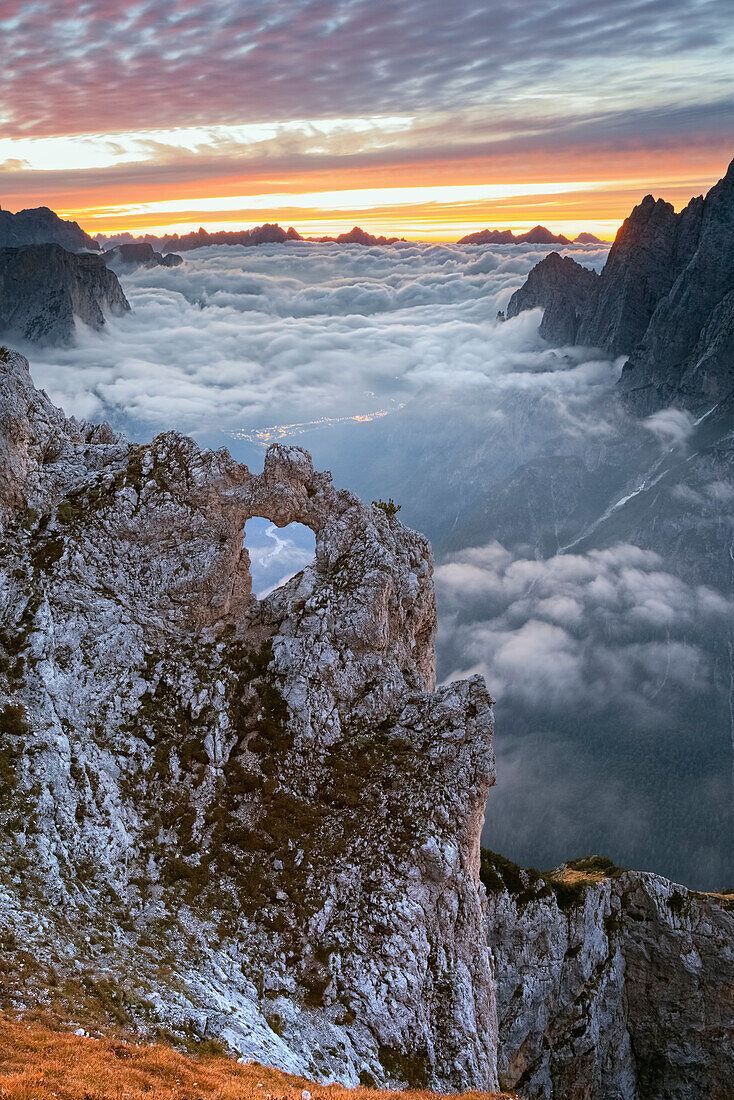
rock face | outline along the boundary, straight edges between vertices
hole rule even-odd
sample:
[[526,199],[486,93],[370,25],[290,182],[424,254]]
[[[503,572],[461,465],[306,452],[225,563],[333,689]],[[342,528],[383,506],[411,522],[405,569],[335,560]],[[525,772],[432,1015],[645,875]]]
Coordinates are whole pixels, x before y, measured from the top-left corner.
[[613,244],[599,281],[598,292],[585,317],[579,333],[580,343],[602,347],[614,355],[629,354],[643,336],[658,302],[669,290],[678,273],[690,258],[690,252],[696,233],[689,231],[700,216],[701,200],[695,200],[678,216],[670,204],[647,195],[622,225]]
[[164,255],[155,251],[150,243],[144,242],[134,242],[121,244],[105,251],[104,258],[106,265],[114,267],[150,267],[161,266],[172,267],[179,266],[183,261],[181,256],[171,252]]
[[130,308],[115,274],[106,268],[103,257],[89,254],[74,255],[54,243],[20,248],[0,248],[0,335],[8,335],[39,343],[62,344],[72,341],[77,319],[95,329],[101,329],[105,323],[105,312],[124,313]]
[[[24,358],[5,350],[0,358],[0,622],[0,848],[0,988],[5,1004],[67,1003],[71,1019],[90,1014],[135,1019],[142,1028],[217,1036],[243,1055],[326,1079],[489,1088],[496,1084],[496,1017],[479,866],[479,839],[488,789],[494,778],[491,701],[480,677],[435,690],[433,562],[425,539],[331,484],[300,448],[270,447],[261,475],[172,433],[135,447],[109,430],[68,419],[33,387]],[[260,602],[253,598],[243,527],[250,515],[308,524],[316,533],[315,563]]]
[[532,269],[525,284],[511,296],[507,309],[507,317],[512,318],[524,310],[541,307],[545,310],[539,331],[542,337],[558,345],[577,343],[580,316],[588,309],[589,302],[595,292],[599,277],[595,272],[580,265],[570,258],[552,252]]
[[[702,414],[724,399],[734,389],[734,160],[723,178],[703,197],[694,198],[678,215],[670,204],[647,195],[622,225],[595,288],[580,315],[576,340],[581,344],[599,347],[611,355],[629,355],[619,385],[626,404],[635,412],[646,415],[665,405],[677,405]],[[564,343],[571,324],[565,286],[572,279],[567,273],[564,285],[550,289],[542,303],[548,315],[542,334],[553,343]],[[536,276],[537,266],[515,298],[535,304],[529,285]]]
[[98,243],[81,229],[77,223],[60,219],[53,211],[46,207],[18,211],[15,215],[0,208],[0,248],[54,243],[69,251],[75,252],[87,249],[98,250]]
[[706,410],[730,393],[734,385],[734,160],[725,177],[715,185],[703,200],[694,200],[680,216],[676,243],[678,254],[678,273],[668,292],[658,301],[646,332],[625,366],[621,384],[629,402],[644,412],[663,402],[682,404],[698,412]]
[[721,1100],[730,1097],[734,1071],[734,896],[696,894],[649,873],[625,872],[598,858],[579,860],[550,876],[521,870],[510,862],[483,852],[483,878],[489,893],[488,938],[495,958],[500,1042],[498,1064],[500,1085],[532,1100],[654,1100],[707,1098]]

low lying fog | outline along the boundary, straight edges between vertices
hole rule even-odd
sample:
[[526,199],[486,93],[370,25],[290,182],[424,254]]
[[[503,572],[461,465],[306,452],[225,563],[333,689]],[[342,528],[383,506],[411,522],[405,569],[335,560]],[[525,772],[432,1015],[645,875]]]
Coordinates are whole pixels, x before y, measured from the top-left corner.
[[[341,247],[296,243],[252,248],[219,246],[186,253],[181,267],[141,269],[121,278],[133,315],[109,319],[106,331],[99,334],[80,326],[77,346],[62,351],[26,349],[33,362],[35,378],[66,411],[90,418],[106,417],[144,434],[173,426],[194,434],[222,428],[257,427],[366,413],[400,404],[422,387],[499,382],[504,373],[539,370],[535,317],[524,317],[498,327],[495,316],[547,249],[507,246],[490,251],[473,246],[408,244],[389,248]],[[603,266],[606,250],[583,251],[580,257],[588,266]]]

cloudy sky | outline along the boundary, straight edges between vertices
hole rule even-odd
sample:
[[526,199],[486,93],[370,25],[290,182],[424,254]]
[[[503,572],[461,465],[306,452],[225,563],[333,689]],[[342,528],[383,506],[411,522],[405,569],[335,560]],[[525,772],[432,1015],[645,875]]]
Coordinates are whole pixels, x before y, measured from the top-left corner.
[[568,234],[587,228],[609,238],[634,203],[650,189],[679,205],[720,178],[732,153],[734,19],[730,0],[453,0],[219,0],[215,4],[179,0],[35,0],[0,0],[3,64],[0,71],[0,199],[6,210],[47,203],[93,232],[231,227],[271,220],[294,224],[304,232],[332,232],[358,223],[416,238],[448,238],[489,224],[522,229],[541,222]]

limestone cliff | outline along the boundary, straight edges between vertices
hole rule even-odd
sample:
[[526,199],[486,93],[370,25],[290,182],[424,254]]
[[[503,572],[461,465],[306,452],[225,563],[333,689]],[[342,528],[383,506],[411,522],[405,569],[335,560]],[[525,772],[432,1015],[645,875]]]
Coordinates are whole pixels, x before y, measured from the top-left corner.
[[557,252],[552,252],[532,269],[525,284],[511,296],[507,309],[507,318],[511,318],[528,309],[543,308],[544,312],[539,331],[540,335],[554,344],[572,344],[577,343],[580,319],[588,308],[590,299],[595,292],[599,277],[595,272],[584,267],[568,257],[561,257]]
[[492,853],[483,853],[482,877],[489,896],[488,934],[496,964],[499,1037],[498,1069],[500,1084],[531,1100],[729,1100],[734,1075],[734,895],[699,894],[648,873],[623,871],[600,857],[578,860],[549,875],[523,869]]
[[105,313],[122,314],[130,308],[115,273],[108,270],[102,257],[90,254],[72,254],[55,243],[25,247],[0,249],[0,334],[44,344],[66,344],[73,339],[77,319],[96,330],[105,325]]
[[[23,357],[4,351],[1,374],[0,731],[0,937],[5,1003],[63,1002],[74,1019],[82,1012],[136,1019],[141,1026],[215,1035],[241,1054],[324,1079],[489,1088],[495,1084],[496,1018],[479,874],[479,838],[488,788],[494,779],[491,701],[479,677],[435,690],[433,562],[425,539],[331,484],[300,448],[270,447],[260,476],[171,432],[140,448],[102,428],[67,419],[34,389]],[[254,514],[282,525],[297,519],[317,533],[314,564],[260,603],[252,597],[243,525]]]
[[694,227],[686,223],[687,210],[682,213],[677,244],[690,259],[680,269],[667,294],[660,298],[643,337],[633,350],[623,372],[622,387],[628,401],[644,412],[660,404],[676,403],[704,413],[734,389],[734,160],[726,174],[699,203]]

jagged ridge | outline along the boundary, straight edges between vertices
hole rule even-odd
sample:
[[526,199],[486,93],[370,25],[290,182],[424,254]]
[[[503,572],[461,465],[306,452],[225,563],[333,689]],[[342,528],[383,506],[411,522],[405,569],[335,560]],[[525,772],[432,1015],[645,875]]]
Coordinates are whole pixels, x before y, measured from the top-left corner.
[[577,299],[583,268],[570,258],[561,270],[557,261],[547,257],[531,271],[526,284],[510,299],[508,317],[523,309],[541,305],[546,311],[541,334],[552,343],[566,344],[571,325],[569,301],[578,309],[576,343],[603,348],[608,354],[629,356],[620,383],[625,402],[638,413],[648,413],[664,405],[676,404],[702,413],[728,396],[734,385],[734,160],[723,178],[706,195],[695,198],[677,215],[670,204],[647,195],[621,226],[601,274],[582,302]]

